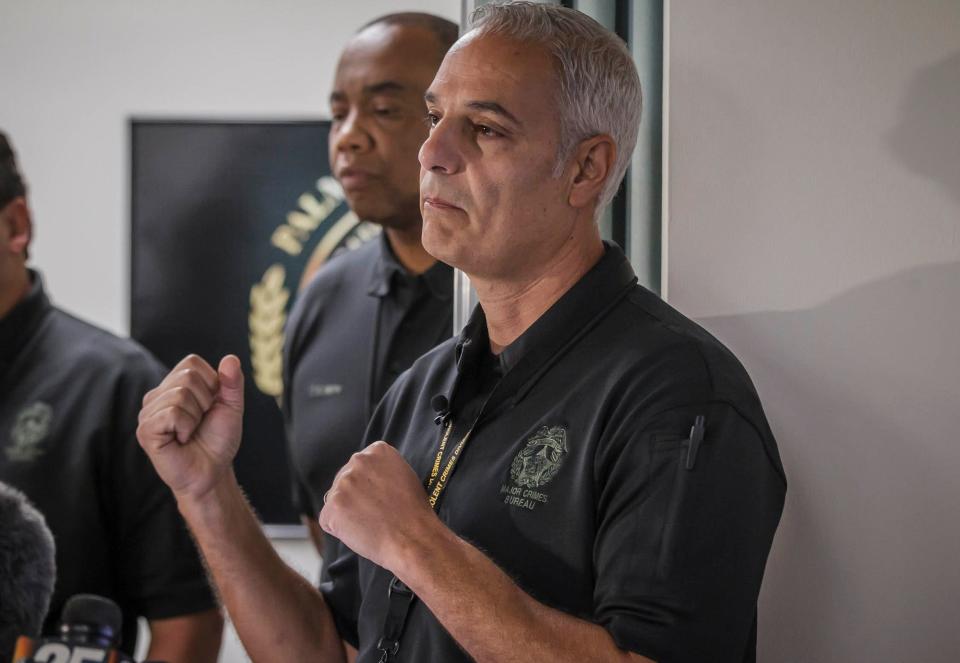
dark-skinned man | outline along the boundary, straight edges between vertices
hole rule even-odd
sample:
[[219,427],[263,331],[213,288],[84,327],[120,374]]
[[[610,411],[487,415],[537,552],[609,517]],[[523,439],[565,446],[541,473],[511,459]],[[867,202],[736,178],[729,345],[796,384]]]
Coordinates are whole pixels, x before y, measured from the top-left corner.
[[[187,357],[147,399],[138,436],[193,529],[249,652],[257,662],[270,660],[280,646],[288,658],[343,661],[357,645],[359,661],[571,661],[754,661],[757,595],[786,490],[777,448],[750,380],[737,360],[715,339],[639,285],[622,252],[600,240],[596,216],[611,199],[629,162],[639,125],[640,87],[630,54],[621,41],[587,17],[559,6],[515,3],[483,6],[474,17],[474,28],[452,47],[425,96],[432,129],[420,152],[424,247],[434,256],[467,272],[481,301],[462,333],[424,356],[389,390],[371,419],[365,447],[340,470],[325,500],[319,523],[344,544],[319,594],[282,564],[260,532],[228,465],[240,442],[243,380],[236,357],[225,357],[216,370],[195,357]],[[269,616],[250,605],[270,604]]]
[[336,543],[318,527],[317,516],[337,470],[361,447],[365,427],[377,403],[391,384],[416,358],[452,335],[452,269],[426,253],[421,244],[418,150],[427,134],[422,98],[448,48],[457,38],[458,29],[455,23],[428,14],[404,13],[383,16],[362,27],[349,41],[338,62],[330,103],[329,159],[332,171],[342,185],[347,202],[359,218],[383,226],[382,234],[354,251],[340,253],[322,267],[298,298],[286,330],[283,407],[294,479],[294,501],[321,555]]
[[94,593],[110,598],[120,606],[123,616],[123,649],[132,654],[136,640],[138,615],[147,618],[151,630],[149,658],[176,663],[211,663],[217,659],[223,622],[197,553],[168,489],[158,480],[146,456],[132,449],[142,395],[163,376],[165,369],[139,345],[92,326],[54,307],[45,292],[41,273],[26,266],[33,226],[25,184],[7,137],[0,132],[0,480],[21,489],[44,515],[55,538],[57,579],[44,631],[54,630],[65,601],[77,593]]

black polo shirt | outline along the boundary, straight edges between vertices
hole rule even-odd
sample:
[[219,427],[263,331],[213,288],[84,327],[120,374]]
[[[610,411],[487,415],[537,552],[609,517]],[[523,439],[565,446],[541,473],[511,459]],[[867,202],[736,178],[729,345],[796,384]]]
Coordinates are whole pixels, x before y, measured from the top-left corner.
[[[484,317],[479,307],[462,334],[421,358],[389,391],[372,418],[366,442],[382,439],[395,445],[421,477],[428,477],[441,435],[430,400],[436,393],[448,396],[457,441],[482,411],[439,504],[439,518],[458,535],[477,546],[536,600],[607,629],[619,647],[661,661],[751,661],[755,658],[756,602],[767,556],[782,509],[786,483],[777,448],[751,381],[737,359],[712,336],[639,285],[621,250],[609,245],[599,263],[496,359],[490,357]],[[359,646],[361,663],[376,661],[391,574],[343,548],[321,587],[343,638]],[[470,661],[424,604],[413,603],[398,653],[401,661]],[[698,417],[704,417],[703,439],[691,432]]]
[[33,284],[28,296],[0,321],[0,480],[21,489],[44,515],[56,541],[57,580],[45,631],[55,627],[65,600],[77,593],[94,593],[116,600],[123,613],[123,648],[132,654],[136,639],[137,616],[158,619],[180,616],[216,606],[198,555],[167,487],[162,483],[134,437],[143,395],[159,383],[166,371],[141,346],[94,327],[50,305],[39,274],[31,273]]
[[354,250],[341,252],[319,271],[297,300],[287,325],[284,355],[284,393],[282,401],[291,458],[295,503],[303,515],[315,519],[336,473],[362,445],[363,434],[375,406],[390,385],[415,359],[452,335],[452,269],[439,261],[422,275],[410,275],[395,258],[385,233]]

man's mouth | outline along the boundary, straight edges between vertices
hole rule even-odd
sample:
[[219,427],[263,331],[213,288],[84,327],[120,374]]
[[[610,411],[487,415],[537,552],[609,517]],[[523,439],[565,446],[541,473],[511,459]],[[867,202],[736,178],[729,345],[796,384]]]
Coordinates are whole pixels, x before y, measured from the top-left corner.
[[338,171],[337,178],[344,190],[352,190],[361,189],[369,185],[375,179],[375,175],[365,170],[352,167],[347,167]]
[[425,208],[428,207],[440,210],[458,210],[462,211],[462,208],[449,201],[438,196],[429,195],[423,197],[423,204]]

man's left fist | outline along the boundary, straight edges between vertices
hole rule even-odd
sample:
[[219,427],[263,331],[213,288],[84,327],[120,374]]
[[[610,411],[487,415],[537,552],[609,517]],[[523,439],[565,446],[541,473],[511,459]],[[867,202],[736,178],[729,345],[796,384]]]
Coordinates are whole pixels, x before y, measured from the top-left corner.
[[357,554],[388,570],[395,572],[399,557],[408,542],[423,542],[433,527],[442,526],[430,506],[424,489],[414,471],[396,449],[385,442],[378,441],[352,456],[348,462],[337,474],[330,489],[324,498],[324,505],[319,516],[319,523],[322,529],[340,540]]

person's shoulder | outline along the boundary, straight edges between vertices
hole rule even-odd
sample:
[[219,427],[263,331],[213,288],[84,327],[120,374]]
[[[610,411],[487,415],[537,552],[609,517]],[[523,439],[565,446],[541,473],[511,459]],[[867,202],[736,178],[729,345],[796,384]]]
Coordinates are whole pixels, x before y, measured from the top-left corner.
[[774,440],[757,391],[747,371],[731,350],[701,326],[665,302],[655,294],[637,285],[605,320],[606,338],[600,339],[608,351],[604,356],[605,365],[598,367],[610,387],[606,396],[612,421],[624,422],[625,430],[675,429],[687,434],[696,414],[724,412],[745,421],[763,443],[762,447],[782,476],[782,469]]
[[352,285],[360,282],[365,284],[364,278],[369,275],[372,263],[379,259],[381,251],[381,243],[379,237],[375,237],[364,242],[355,248],[341,250],[335,254],[317,270],[303,289],[300,297],[308,297],[315,294],[337,289],[345,285]]
[[415,360],[393,383],[384,398],[393,401],[424,398],[429,400],[435,395],[445,391],[444,386],[451,381],[453,375],[456,371],[456,345],[459,339],[455,335],[437,345]]
[[612,321],[617,329],[617,360],[626,372],[645,377],[645,381],[690,397],[714,400],[756,398],[755,390],[747,372],[734,353],[708,331],[650,291],[638,285],[626,297]]
[[119,336],[60,308],[54,307],[51,312],[50,327],[47,332],[52,342],[48,351],[60,361],[68,361],[80,370],[141,376],[150,380],[161,378],[165,372],[164,368],[150,352],[135,340]]
[[435,396],[448,394],[456,374],[456,336],[436,346],[420,357],[394,381],[381,399],[374,412],[367,430],[367,442],[377,439],[399,439],[411,428],[419,430],[425,412],[429,413],[431,421],[435,413],[431,405]]
[[432,348],[419,357],[412,365],[411,369],[416,368],[419,372],[424,373],[451,365],[455,359],[456,347],[459,340],[459,336],[453,335]]
[[404,386],[426,383],[432,384],[433,382],[447,378],[450,372],[456,370],[456,348],[458,337],[452,336],[426,352],[415,360],[412,365],[401,374],[396,381]]
[[306,321],[312,320],[321,315],[324,308],[339,297],[358,297],[365,292],[373,264],[380,256],[380,242],[377,237],[363,243],[356,248],[343,250],[337,253],[318,269],[297,295],[289,317],[288,328],[294,329]]

